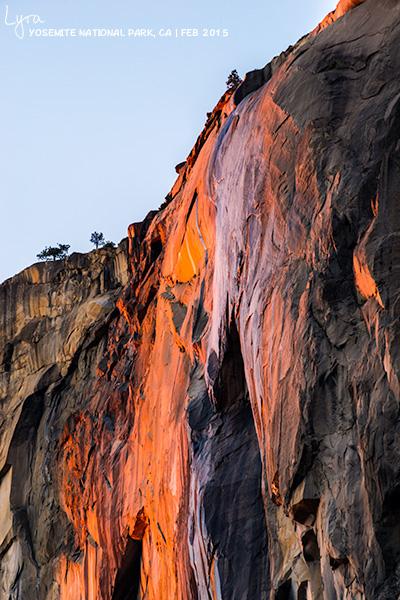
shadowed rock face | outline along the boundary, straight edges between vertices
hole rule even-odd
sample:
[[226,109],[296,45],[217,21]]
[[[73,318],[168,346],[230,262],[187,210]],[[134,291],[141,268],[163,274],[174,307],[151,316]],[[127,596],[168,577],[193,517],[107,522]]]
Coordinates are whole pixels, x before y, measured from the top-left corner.
[[[204,383],[203,393],[195,392],[188,406],[188,420],[192,446],[194,480],[196,484],[193,501],[199,505],[199,512],[192,517],[191,528],[192,546],[196,548],[196,542],[201,543],[201,531],[204,523],[209,537],[209,553],[212,558],[212,571],[216,597],[231,598],[268,598],[269,580],[267,534],[261,486],[262,468],[258,443],[246,382],[238,332],[234,324],[228,335],[223,360],[214,390],[215,403],[211,401]],[[193,374],[196,382],[204,381],[199,375],[198,363]],[[198,586],[207,589],[207,582],[202,581],[197,568]],[[207,597],[205,591],[200,597]]]
[[400,461],[399,378],[400,214],[397,206],[400,181],[400,4],[393,0],[368,0],[355,7],[342,3],[327,22],[278,58],[234,94],[227,92],[215,107],[162,208],[129,228],[129,247],[72,257],[68,262],[34,266],[0,286],[0,421],[0,600],[118,600],[137,597],[148,600],[393,599],[400,595]]

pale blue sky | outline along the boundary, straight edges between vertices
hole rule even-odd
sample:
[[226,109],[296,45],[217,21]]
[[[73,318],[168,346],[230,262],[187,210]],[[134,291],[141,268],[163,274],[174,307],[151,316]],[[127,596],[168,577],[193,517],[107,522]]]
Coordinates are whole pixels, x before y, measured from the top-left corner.
[[36,255],[46,244],[71,243],[71,250],[88,251],[90,233],[97,229],[116,242],[125,237],[128,224],[142,219],[149,210],[160,205],[175,179],[174,165],[185,159],[203,126],[206,114],[223,93],[228,72],[235,67],[242,76],[247,71],[261,66],[312,28],[336,4],[335,0],[228,1],[156,0],[141,2],[134,0],[85,0],[45,0],[9,1],[9,23],[18,15],[39,14],[45,28],[152,27],[156,33],[160,28],[203,27],[227,28],[230,32],[227,38],[129,39],[31,39],[25,27],[25,39],[17,39],[13,28],[5,25],[5,3],[0,2],[0,73],[1,77],[0,182],[1,213],[0,230],[0,281],[36,261]]

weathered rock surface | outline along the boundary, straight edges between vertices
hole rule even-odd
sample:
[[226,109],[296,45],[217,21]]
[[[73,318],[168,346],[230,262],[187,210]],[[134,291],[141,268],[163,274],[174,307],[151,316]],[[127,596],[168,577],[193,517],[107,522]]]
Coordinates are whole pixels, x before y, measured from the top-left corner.
[[0,598],[39,598],[52,597],[54,576],[52,560],[63,547],[65,536],[74,536],[64,513],[59,507],[57,476],[59,469],[55,452],[61,425],[81,402],[81,395],[91,394],[91,387],[97,378],[96,369],[103,356],[109,324],[116,315],[115,303],[122,288],[129,281],[127,243],[126,239],[117,249],[104,249],[86,255],[74,254],[66,261],[36,264],[0,285],[0,537]]
[[233,93],[227,92],[215,108],[186,163],[179,165],[177,180],[161,210],[129,228],[128,264],[122,249],[78,257],[65,264],[33,266],[0,287],[2,367],[1,380],[0,599],[119,600],[138,597],[148,600],[397,599],[400,595],[400,459],[399,376],[400,218],[397,203],[400,173],[400,3],[393,0],[368,0],[349,10],[354,3],[340,3],[336,14],[305,38]]

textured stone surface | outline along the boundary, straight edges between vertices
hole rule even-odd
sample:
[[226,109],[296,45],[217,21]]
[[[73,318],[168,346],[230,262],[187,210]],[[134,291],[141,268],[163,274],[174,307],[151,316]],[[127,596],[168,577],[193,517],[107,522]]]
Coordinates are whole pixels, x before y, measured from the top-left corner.
[[96,368],[103,355],[109,323],[115,313],[115,303],[122,287],[129,281],[126,240],[116,250],[98,250],[87,255],[73,254],[66,262],[38,263],[0,285],[0,518],[0,599],[58,597],[57,587],[54,583],[56,566],[52,561],[60,551],[66,537],[73,537],[73,533],[59,504],[58,472],[56,449],[63,422],[90,391],[96,376]]
[[264,74],[248,78],[248,86],[222,96],[186,162],[179,165],[177,180],[161,210],[129,228],[129,257],[126,263],[123,250],[79,257],[67,264],[34,266],[0,287],[2,327],[0,525],[0,599],[120,600],[138,595],[144,600],[393,599],[400,595],[400,516],[399,373],[400,219],[397,205],[400,180],[400,4],[392,0],[366,0],[356,8],[342,2],[325,23],[262,70]]

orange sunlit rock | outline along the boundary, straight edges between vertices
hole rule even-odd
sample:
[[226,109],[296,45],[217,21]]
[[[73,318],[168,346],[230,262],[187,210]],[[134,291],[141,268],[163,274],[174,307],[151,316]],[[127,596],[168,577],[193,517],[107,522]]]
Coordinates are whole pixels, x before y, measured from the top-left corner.
[[340,0],[335,10],[329,13],[318,26],[316,32],[324,29],[330,25],[338,19],[343,16],[349,11],[355,7],[363,3],[366,0]]
[[366,299],[371,298],[375,298],[380,306],[384,309],[384,306],[378,289],[376,283],[371,274],[369,268],[367,264],[363,264],[357,255],[354,255],[354,264],[355,282],[358,290],[362,296]]
[[[287,598],[366,600],[400,596],[399,493],[399,376],[400,221],[398,208],[400,99],[400,70],[400,3],[366,1],[321,35],[310,34],[264,67],[249,74],[237,89],[227,91],[212,111],[187,160],[178,165],[176,182],[159,208],[128,228],[128,237],[120,245],[84,255],[74,254],[67,261],[34,265],[0,286],[0,515],[0,598],[51,600],[269,600]],[[332,19],[351,5],[341,3]]]

